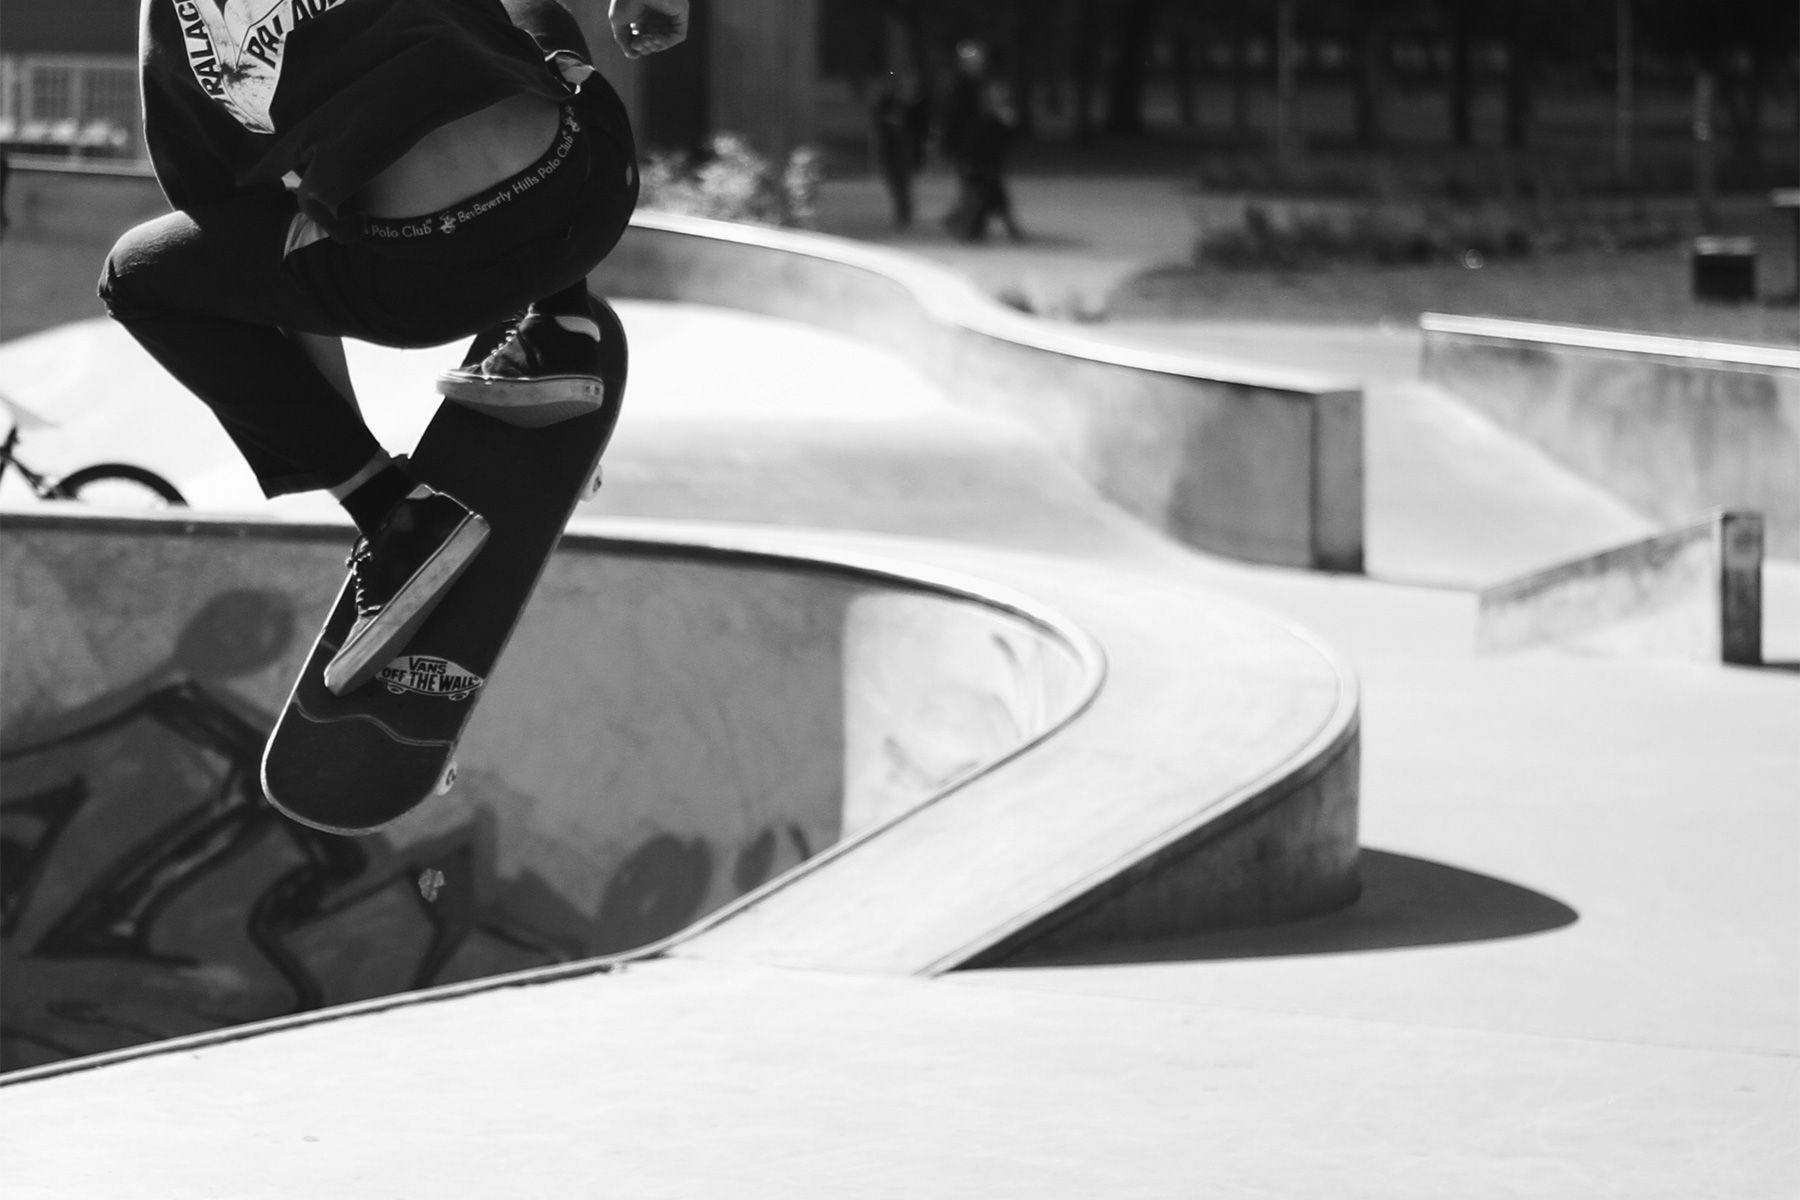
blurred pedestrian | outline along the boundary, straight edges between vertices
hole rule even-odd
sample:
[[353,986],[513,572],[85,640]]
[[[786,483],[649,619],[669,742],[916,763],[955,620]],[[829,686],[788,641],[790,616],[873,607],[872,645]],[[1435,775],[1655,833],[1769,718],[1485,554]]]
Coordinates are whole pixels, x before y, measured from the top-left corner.
[[929,112],[917,75],[910,71],[889,71],[876,89],[871,106],[871,143],[875,165],[889,193],[895,228],[903,230],[909,228],[913,217],[913,181],[923,162],[929,127]]
[[944,225],[955,237],[965,237],[975,208],[975,198],[971,188],[971,154],[988,81],[988,57],[985,45],[972,39],[958,43],[956,50],[956,67],[944,97],[939,149],[957,177],[958,189],[953,207],[943,218]]
[[958,233],[965,241],[978,242],[985,240],[989,221],[997,218],[1011,240],[1022,241],[1025,236],[1017,221],[1005,181],[1007,156],[1019,126],[1018,115],[1004,84],[995,82],[985,89],[966,143],[963,190],[967,197],[964,223]]

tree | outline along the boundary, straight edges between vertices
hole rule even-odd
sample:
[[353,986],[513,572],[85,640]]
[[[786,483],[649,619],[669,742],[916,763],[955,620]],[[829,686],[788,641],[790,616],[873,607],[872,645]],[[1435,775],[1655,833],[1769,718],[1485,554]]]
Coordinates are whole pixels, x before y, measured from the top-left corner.
[[1800,14],[1793,0],[1733,0],[1728,5],[1704,0],[1640,0],[1636,13],[1643,43],[1676,61],[1684,61],[1713,80],[1714,93],[1731,138],[1734,156],[1749,169],[1760,174],[1766,96],[1784,81],[1800,27]]
[[1478,17],[1479,0],[1450,0],[1448,17],[1449,59],[1450,64],[1448,97],[1451,139],[1456,146],[1463,147],[1473,145],[1473,47]]
[[1383,109],[1388,80],[1387,57],[1389,52],[1388,23],[1394,6],[1390,0],[1357,0],[1350,10],[1355,23],[1350,33],[1355,49],[1354,100],[1354,128],[1357,145],[1366,150],[1376,149],[1384,140]]
[[1112,53],[1107,85],[1107,104],[1104,128],[1108,133],[1134,135],[1143,133],[1145,126],[1143,108],[1145,87],[1152,58],[1153,36],[1162,0],[1114,0],[1112,14]]

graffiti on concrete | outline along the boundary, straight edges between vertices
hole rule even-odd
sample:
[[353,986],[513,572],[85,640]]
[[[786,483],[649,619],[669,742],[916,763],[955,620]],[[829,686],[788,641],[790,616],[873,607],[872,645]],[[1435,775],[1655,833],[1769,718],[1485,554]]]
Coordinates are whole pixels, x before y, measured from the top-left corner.
[[287,655],[297,625],[288,599],[279,593],[238,589],[212,598],[183,629],[169,662],[96,698],[35,718],[0,738],[0,1069],[11,1070],[364,999],[630,949],[673,934],[697,918],[722,879],[739,895],[812,852],[803,829],[786,821],[761,829],[740,847],[660,830],[642,839],[584,899],[530,871],[502,874],[496,851],[513,797],[501,781],[465,778],[453,817],[422,837],[347,839],[315,832],[282,819],[261,798],[257,765],[274,716],[230,682]]

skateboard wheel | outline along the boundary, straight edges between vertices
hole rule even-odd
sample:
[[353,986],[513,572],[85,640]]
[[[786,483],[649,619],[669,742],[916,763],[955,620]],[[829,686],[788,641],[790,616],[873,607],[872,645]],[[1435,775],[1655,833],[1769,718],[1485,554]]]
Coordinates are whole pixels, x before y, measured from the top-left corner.
[[449,794],[457,782],[458,768],[456,761],[452,760],[445,767],[437,782],[435,789],[435,795],[442,796]]

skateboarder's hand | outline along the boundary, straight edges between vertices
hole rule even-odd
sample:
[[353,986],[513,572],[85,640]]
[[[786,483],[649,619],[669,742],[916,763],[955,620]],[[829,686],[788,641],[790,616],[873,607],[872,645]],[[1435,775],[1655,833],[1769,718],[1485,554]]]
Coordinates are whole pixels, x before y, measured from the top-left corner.
[[688,0],[610,0],[609,21],[615,38],[626,57],[635,59],[669,49],[682,42],[688,34],[689,14]]

